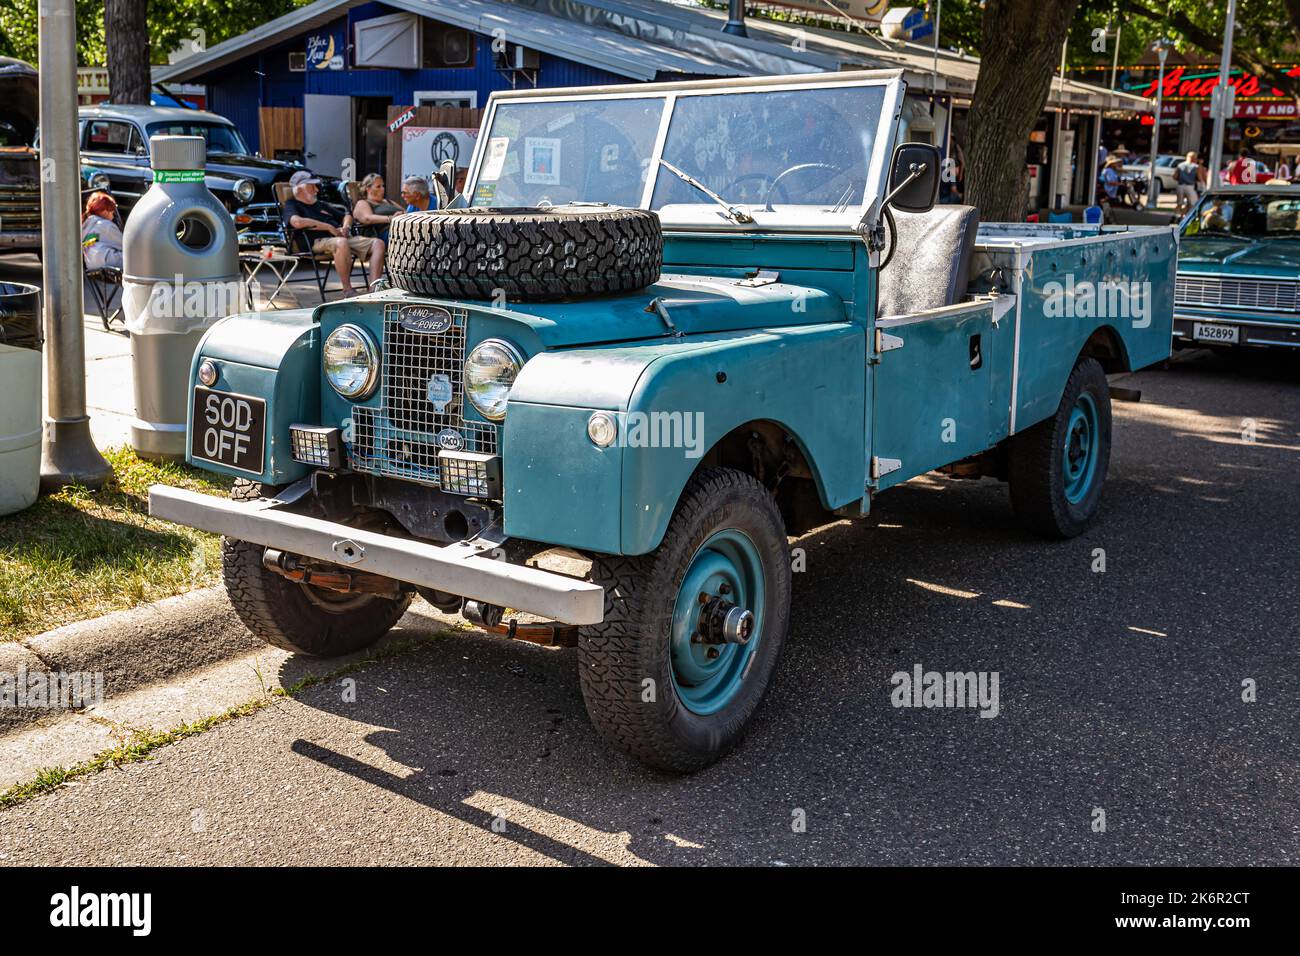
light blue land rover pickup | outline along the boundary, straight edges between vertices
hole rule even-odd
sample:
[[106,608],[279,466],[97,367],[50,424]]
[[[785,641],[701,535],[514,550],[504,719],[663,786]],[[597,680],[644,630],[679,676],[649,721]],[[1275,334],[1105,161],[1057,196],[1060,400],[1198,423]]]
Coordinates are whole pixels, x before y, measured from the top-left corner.
[[1275,185],[1228,186],[1208,191],[1183,221],[1176,282],[1174,336],[1179,346],[1267,346],[1300,347],[1300,185]]
[[152,514],[224,535],[224,576],[234,609],[253,632],[276,646],[319,656],[354,651],[380,640],[416,594],[497,634],[576,647],[580,682],[592,721],[611,746],[653,767],[691,772],[733,748],[769,686],[788,629],[793,578],[788,537],[838,518],[864,515],[889,488],[932,470],[1008,480],[1013,511],[1029,529],[1055,538],[1078,535],[1097,515],[1111,449],[1110,374],[1158,363],[1170,354],[1176,243],[1173,229],[981,224],[972,207],[935,205],[940,159],[931,145],[898,143],[905,84],[896,71],[505,93],[492,95],[460,207],[393,221],[388,265],[393,288],[299,312],[232,316],[213,326],[193,358],[190,453],[193,464],[246,479],[230,501],[163,486],[151,489]]

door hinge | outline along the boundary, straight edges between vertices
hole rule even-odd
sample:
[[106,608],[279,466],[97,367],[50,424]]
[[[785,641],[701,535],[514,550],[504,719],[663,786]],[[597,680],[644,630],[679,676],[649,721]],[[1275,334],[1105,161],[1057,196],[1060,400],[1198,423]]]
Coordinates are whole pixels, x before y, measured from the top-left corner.
[[876,328],[875,335],[875,361],[879,361],[879,356],[884,353],[904,347],[905,343],[902,338],[888,333]]
[[871,476],[873,480],[877,480],[882,476],[901,469],[902,463],[901,459],[886,458],[873,456],[871,460]]

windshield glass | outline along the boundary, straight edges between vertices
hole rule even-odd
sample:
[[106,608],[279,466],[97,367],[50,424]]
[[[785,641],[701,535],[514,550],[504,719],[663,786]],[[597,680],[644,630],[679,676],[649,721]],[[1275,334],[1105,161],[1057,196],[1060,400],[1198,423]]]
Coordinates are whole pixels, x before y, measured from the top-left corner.
[[890,124],[901,88],[892,75],[760,84],[737,79],[735,87],[683,87],[642,94],[632,91],[581,96],[537,94],[537,99],[504,97],[492,104],[466,196],[472,205],[498,208],[584,202],[654,209],[666,225],[707,228],[749,224],[835,230],[854,227],[883,179]]
[[514,102],[501,104],[496,111],[471,203],[476,206],[517,207],[584,201],[631,207],[640,206],[647,173],[664,106],[662,98],[548,102]]
[[242,155],[248,155],[249,151],[238,131],[234,126],[222,124],[195,122],[160,122],[147,125],[149,137],[157,135],[180,135],[203,136],[207,142],[207,152],[212,153],[226,153]]
[[[746,205],[755,211],[797,206],[827,208],[858,206],[863,202],[870,160],[884,96],[883,86],[752,92],[679,98],[672,115],[663,157],[732,203]],[[671,204],[698,204],[706,201],[697,190],[674,175],[659,175],[650,208],[659,209]]]
[[1184,238],[1204,236],[1227,236],[1250,240],[1288,236],[1300,236],[1300,195],[1234,194],[1207,194],[1190,216],[1181,231]]

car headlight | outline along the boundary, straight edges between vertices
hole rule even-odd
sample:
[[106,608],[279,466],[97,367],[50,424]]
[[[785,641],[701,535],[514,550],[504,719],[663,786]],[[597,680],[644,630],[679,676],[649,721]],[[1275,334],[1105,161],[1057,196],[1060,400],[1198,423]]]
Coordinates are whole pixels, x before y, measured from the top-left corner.
[[509,391],[524,363],[524,358],[514,346],[500,339],[488,339],[477,345],[470,353],[465,363],[464,372],[466,393],[474,407],[486,418],[493,421],[504,419]]
[[246,203],[253,198],[256,190],[256,184],[253,180],[247,179],[240,179],[234,186],[233,192],[237,200],[243,203]]
[[93,191],[109,191],[111,183],[109,176],[106,173],[100,172],[95,172],[88,177],[87,184],[89,189]]
[[344,324],[336,329],[326,338],[322,351],[324,375],[331,386],[343,397],[354,400],[364,399],[373,393],[379,377],[380,365],[378,349],[374,341],[366,331],[356,325]]

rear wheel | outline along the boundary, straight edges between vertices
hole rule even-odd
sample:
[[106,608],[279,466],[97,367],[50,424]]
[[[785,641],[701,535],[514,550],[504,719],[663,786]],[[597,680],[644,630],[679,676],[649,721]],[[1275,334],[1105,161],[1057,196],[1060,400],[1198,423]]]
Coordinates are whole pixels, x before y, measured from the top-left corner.
[[1109,386],[1102,368],[1095,358],[1082,358],[1074,367],[1055,415],[1010,439],[1009,475],[1012,506],[1018,519],[1028,528],[1049,537],[1072,538],[1084,531],[1097,512],[1109,461],[1111,438],[1111,414]]
[[[367,648],[384,636],[400,619],[413,598],[408,594],[397,600],[369,595],[346,594],[295,582],[267,569],[263,564],[264,546],[224,537],[222,541],[223,576],[228,596],[237,615],[255,636],[274,646],[297,653],[323,657],[339,656]],[[262,496],[264,488],[259,483],[240,480],[231,492],[236,500],[252,500]]]
[[693,477],[683,494],[659,548],[645,557],[596,557],[592,577],[605,588],[605,620],[581,631],[579,645],[580,678],[587,709],[596,728],[612,747],[651,767],[678,772],[696,771],[719,759],[737,744],[769,685],[788,628],[791,585],[789,550],[782,518],[770,493],[752,477],[730,469],[708,469]]

